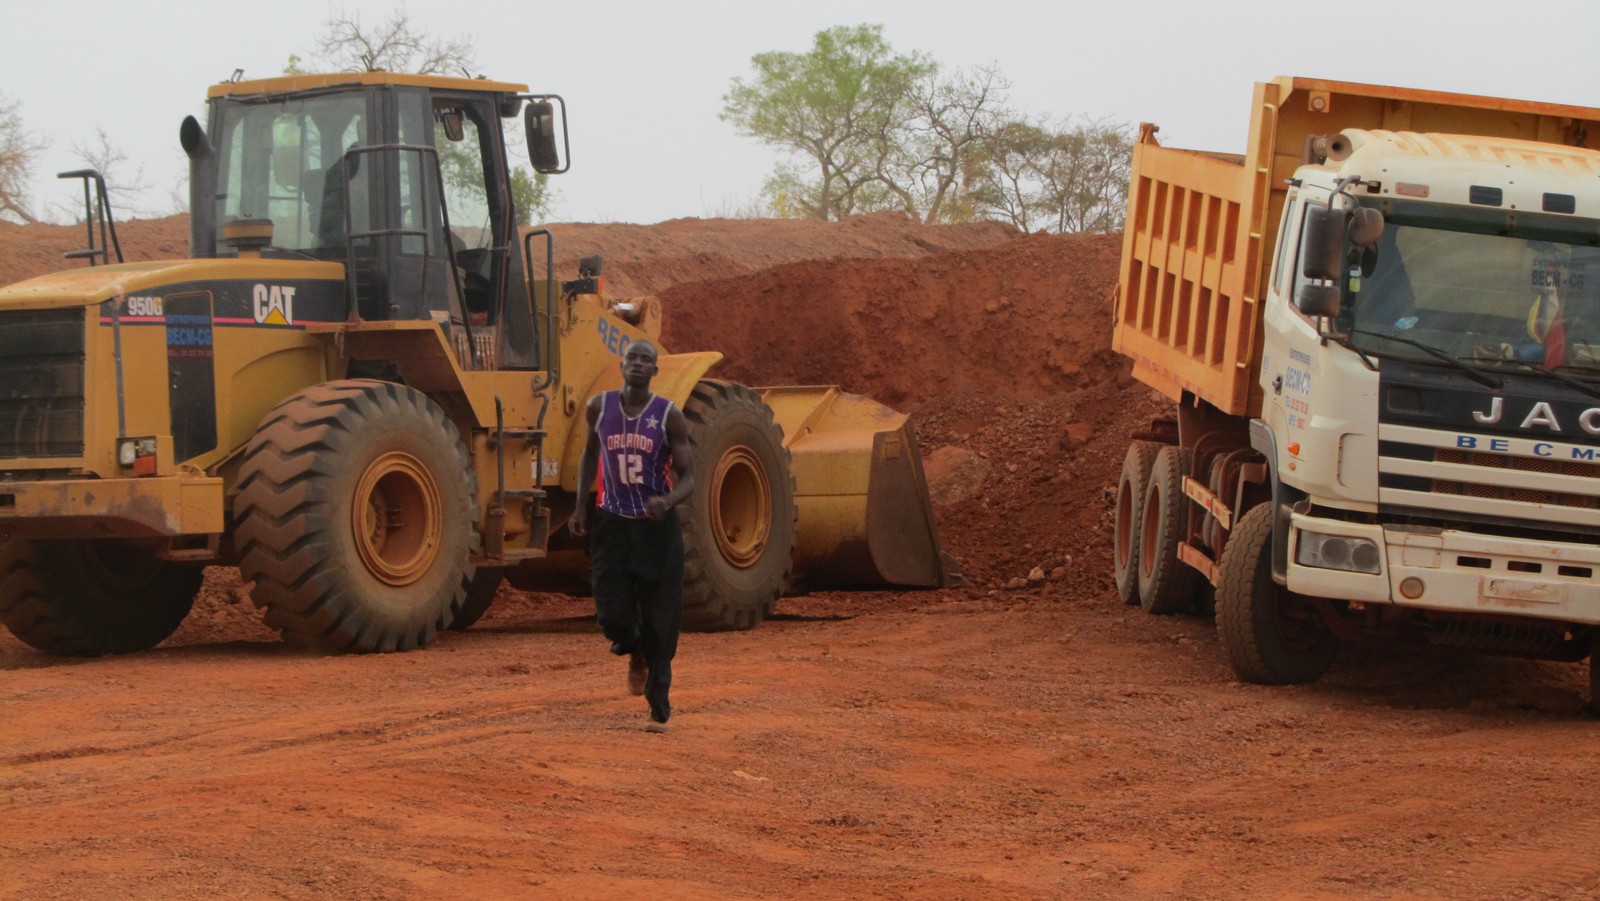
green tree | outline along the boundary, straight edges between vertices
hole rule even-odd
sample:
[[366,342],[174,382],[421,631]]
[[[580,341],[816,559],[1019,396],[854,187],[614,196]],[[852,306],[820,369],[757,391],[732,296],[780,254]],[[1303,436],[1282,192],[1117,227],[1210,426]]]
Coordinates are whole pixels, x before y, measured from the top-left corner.
[[48,142],[29,133],[22,115],[20,103],[0,94],[0,218],[8,217],[31,225],[39,221],[29,209],[28,182],[33,165],[39,155],[48,146]]
[[790,152],[800,161],[781,166],[766,186],[766,196],[776,209],[791,209],[808,218],[830,219],[889,205],[893,197],[882,174],[892,154],[892,144],[912,112],[909,93],[917,80],[936,72],[936,65],[921,54],[895,55],[878,25],[838,26],[816,34],[809,53],[768,52],[752,57],[753,80],[736,79],[724,98],[723,120],[733,123],[741,133]]
[[546,220],[551,214],[558,197],[549,184],[549,175],[544,173],[534,173],[530,176],[528,168],[515,165],[511,170],[510,186],[517,215],[519,226],[529,226]]

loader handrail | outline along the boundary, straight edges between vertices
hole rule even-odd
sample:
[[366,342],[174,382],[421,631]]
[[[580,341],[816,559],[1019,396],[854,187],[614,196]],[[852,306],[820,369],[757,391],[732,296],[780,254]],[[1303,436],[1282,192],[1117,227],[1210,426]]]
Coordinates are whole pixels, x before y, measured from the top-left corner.
[[[58,173],[58,179],[83,179],[87,249],[67,252],[63,255],[68,259],[88,259],[91,266],[96,265],[96,258],[109,265],[109,249],[114,249],[118,263],[125,262],[116,233],[106,185],[100,172],[92,168],[88,168]],[[97,217],[100,229],[100,240],[97,246],[95,239],[95,226]],[[90,184],[92,180],[95,191],[94,198],[90,197]]]
[[556,301],[553,265],[553,235],[548,228],[535,228],[525,233],[523,237],[523,248],[527,281],[531,300],[536,282],[531,247],[534,236],[543,236],[546,244],[546,287],[545,336],[548,355],[542,360],[545,375],[532,387],[535,393],[541,392],[555,381],[559,373],[559,362],[557,356],[555,314]]

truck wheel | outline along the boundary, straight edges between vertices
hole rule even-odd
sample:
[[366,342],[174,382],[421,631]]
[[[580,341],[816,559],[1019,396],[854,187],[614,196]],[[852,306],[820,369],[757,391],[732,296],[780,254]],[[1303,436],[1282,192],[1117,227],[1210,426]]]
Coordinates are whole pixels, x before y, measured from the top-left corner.
[[477,622],[492,605],[505,573],[505,567],[478,567],[470,582],[465,600],[449,627],[453,631],[465,631]]
[[86,656],[147,650],[170,636],[187,616],[203,581],[203,570],[197,566],[183,566],[159,559],[153,543],[133,540],[97,539],[37,542],[14,540],[0,544],[0,618],[15,637],[40,650],[58,654]]
[[1600,632],[1596,632],[1591,639],[1591,651],[1588,668],[1589,682],[1589,711],[1600,714]]
[[1191,453],[1188,449],[1166,445],[1157,452],[1143,497],[1138,554],[1138,592],[1140,605],[1150,614],[1169,615],[1192,609],[1199,573],[1178,559],[1178,546],[1183,537],[1187,501],[1182,490],[1182,480],[1189,472]]
[[424,646],[452,622],[466,599],[474,572],[470,562],[478,516],[475,481],[469,456],[442,410],[424,395],[403,385],[373,380],[343,380],[311,387],[286,399],[267,415],[244,454],[234,505],[234,532],[243,577],[255,581],[251,599],[265,610],[266,625],[333,651],[395,651]]
[[1315,681],[1331,667],[1339,643],[1313,607],[1274,582],[1271,569],[1272,504],[1260,504],[1250,510],[1236,524],[1220,559],[1216,603],[1217,624],[1220,640],[1239,679],[1260,684],[1295,684]]
[[1125,456],[1117,490],[1114,529],[1113,556],[1116,589],[1119,597],[1126,604],[1138,604],[1138,565],[1142,502],[1155,457],[1162,445],[1155,442],[1138,440],[1131,443]]
[[789,468],[790,457],[770,408],[750,389],[728,381],[700,380],[684,408],[694,460],[695,491],[681,514],[685,553],[684,588],[684,627],[700,631],[750,629],[769,614],[791,571],[796,538],[795,482]]

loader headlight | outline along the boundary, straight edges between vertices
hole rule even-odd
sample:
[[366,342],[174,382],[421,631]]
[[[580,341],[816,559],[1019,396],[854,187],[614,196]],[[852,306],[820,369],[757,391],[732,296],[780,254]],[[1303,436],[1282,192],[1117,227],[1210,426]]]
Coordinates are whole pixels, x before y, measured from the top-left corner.
[[117,446],[117,456],[119,464],[125,468],[132,468],[135,475],[150,475],[156,472],[157,440],[153,437],[119,439]]
[[1376,574],[1380,572],[1381,554],[1377,543],[1367,539],[1300,531],[1296,559],[1299,564],[1305,566],[1360,573]]

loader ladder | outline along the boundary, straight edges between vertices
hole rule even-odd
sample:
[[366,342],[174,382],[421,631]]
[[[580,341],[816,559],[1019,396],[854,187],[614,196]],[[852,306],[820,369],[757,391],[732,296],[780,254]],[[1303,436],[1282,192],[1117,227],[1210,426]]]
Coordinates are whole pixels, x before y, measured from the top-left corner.
[[[545,556],[549,530],[549,510],[543,505],[548,492],[540,487],[543,471],[543,442],[547,432],[543,428],[521,429],[505,429],[502,401],[496,396],[496,427],[488,441],[496,453],[497,486],[490,503],[484,540],[484,555],[498,563],[510,565],[523,560]],[[524,441],[533,449],[533,489],[506,489],[504,447],[508,441]],[[526,518],[531,526],[526,547],[506,549],[504,527],[507,501],[522,502],[531,505]],[[538,421],[542,426],[549,395],[541,393],[542,404]]]

